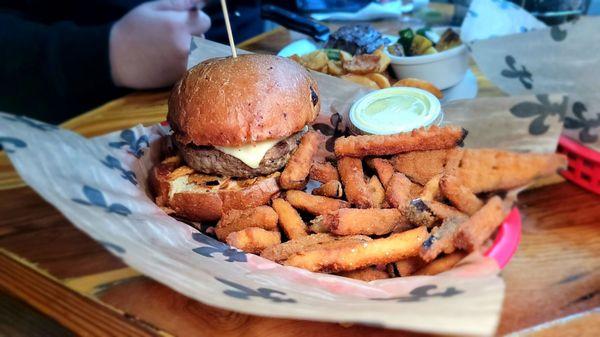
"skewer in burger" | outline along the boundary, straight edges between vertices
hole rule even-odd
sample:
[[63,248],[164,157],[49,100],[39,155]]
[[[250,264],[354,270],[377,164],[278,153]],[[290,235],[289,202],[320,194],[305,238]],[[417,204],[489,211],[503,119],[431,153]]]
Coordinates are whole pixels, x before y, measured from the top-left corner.
[[317,83],[303,67],[288,59],[269,55],[241,55],[236,58],[216,58],[205,61],[190,69],[171,91],[167,119],[173,131],[172,140],[179,155],[168,159],[154,168],[150,180],[158,204],[170,212],[182,217],[197,221],[218,220],[223,212],[229,209],[243,209],[267,203],[273,195],[279,192],[277,181],[280,171],[287,163],[309,125],[319,115],[320,103]]

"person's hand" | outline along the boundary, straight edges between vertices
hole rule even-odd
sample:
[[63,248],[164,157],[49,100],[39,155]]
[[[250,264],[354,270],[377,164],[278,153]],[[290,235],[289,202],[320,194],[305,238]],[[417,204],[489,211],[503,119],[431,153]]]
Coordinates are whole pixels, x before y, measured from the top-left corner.
[[134,8],[113,25],[110,35],[109,44],[109,51],[112,79],[117,86],[138,89],[147,89],[167,86],[172,84],[182,76],[186,69],[186,64],[192,35],[201,35],[209,29],[211,23],[209,17],[203,12],[197,9],[204,5],[201,0],[159,0],[142,4]]

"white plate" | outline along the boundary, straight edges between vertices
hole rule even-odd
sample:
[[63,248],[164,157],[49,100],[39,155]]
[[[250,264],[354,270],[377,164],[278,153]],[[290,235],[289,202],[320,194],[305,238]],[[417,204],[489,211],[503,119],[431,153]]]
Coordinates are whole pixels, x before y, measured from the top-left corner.
[[[477,80],[471,70],[469,69],[462,80],[456,85],[450,88],[443,90],[444,97],[441,101],[444,103],[461,99],[472,99],[476,97],[478,91]],[[277,55],[284,57],[288,57],[294,54],[303,55],[318,49],[318,45],[313,41],[309,39],[302,39],[293,42],[281,49]],[[389,36],[385,36],[391,39],[397,39],[397,37]]]

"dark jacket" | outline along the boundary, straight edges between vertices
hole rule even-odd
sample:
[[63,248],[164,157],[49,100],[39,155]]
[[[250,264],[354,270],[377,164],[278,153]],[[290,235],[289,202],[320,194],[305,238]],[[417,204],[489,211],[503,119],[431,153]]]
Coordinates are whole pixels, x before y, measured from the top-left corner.
[[[111,80],[108,45],[109,33],[113,23],[134,7],[143,2],[138,0],[94,0],[88,1],[66,0],[49,1],[37,0],[20,0],[12,1],[0,0],[0,111],[19,113],[50,122],[58,123],[126,93],[127,89],[116,87]],[[261,26],[257,1],[230,1],[228,5],[237,41],[241,41],[261,32]],[[227,43],[219,1],[210,1],[205,10],[212,20],[212,27],[206,35],[208,39]]]

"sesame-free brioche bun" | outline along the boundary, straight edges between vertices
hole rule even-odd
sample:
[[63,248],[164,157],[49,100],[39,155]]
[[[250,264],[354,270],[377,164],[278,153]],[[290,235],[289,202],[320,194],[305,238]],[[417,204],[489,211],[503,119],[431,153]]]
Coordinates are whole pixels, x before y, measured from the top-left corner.
[[168,121],[173,129],[176,140],[183,144],[222,146],[234,147],[261,141],[287,137],[297,132],[316,118],[320,110],[320,102],[317,84],[307,70],[292,60],[272,55],[247,54],[234,57],[208,59],[190,69],[172,90],[169,102]]

